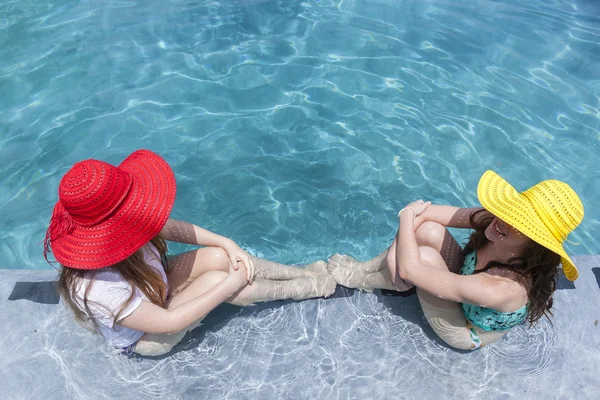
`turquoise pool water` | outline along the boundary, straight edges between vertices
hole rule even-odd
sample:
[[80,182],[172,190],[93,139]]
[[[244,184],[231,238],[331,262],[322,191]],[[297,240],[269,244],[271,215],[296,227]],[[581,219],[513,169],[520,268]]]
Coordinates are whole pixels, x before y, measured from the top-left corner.
[[288,1],[249,0],[199,1],[0,1],[0,250],[1,268],[46,269],[39,242],[43,239],[61,175],[76,161],[91,157],[117,163],[138,147],[158,151],[171,163],[178,179],[178,196],[173,216],[190,221],[227,236],[265,256],[282,262],[302,262],[344,251],[362,259],[376,254],[389,242],[397,226],[396,211],[415,198],[466,206],[477,204],[475,188],[482,171],[494,169],[522,190],[544,178],[567,180],[580,194],[586,209],[586,220],[570,239],[581,245],[566,245],[572,254],[600,254],[600,212],[594,205],[600,196],[600,79],[600,6],[591,1],[396,1],[392,0]]

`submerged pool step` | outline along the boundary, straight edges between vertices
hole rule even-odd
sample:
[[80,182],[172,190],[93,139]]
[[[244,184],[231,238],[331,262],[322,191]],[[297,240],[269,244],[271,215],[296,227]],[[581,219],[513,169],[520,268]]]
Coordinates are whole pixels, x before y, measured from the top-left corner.
[[76,324],[56,295],[56,271],[0,270],[0,350],[3,360],[0,364],[0,383],[3,398],[42,398],[46,399],[95,398],[129,399],[132,393],[141,398],[208,398],[297,399],[376,398],[387,396],[428,399],[475,398],[590,399],[600,392],[600,325],[600,256],[580,256],[573,259],[580,269],[580,277],[574,284],[562,279],[555,295],[553,325],[543,320],[535,328],[517,327],[498,343],[473,352],[457,352],[442,344],[423,320],[416,296],[395,297],[357,292],[340,287],[331,298],[299,302],[278,301],[241,309],[230,305],[220,306],[170,354],[159,358],[129,359],[111,350],[104,341]]

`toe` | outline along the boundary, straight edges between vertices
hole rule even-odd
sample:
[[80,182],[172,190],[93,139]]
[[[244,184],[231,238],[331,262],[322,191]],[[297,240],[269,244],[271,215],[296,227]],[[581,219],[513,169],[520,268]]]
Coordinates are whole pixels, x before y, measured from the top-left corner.
[[327,273],[331,275],[333,275],[335,272],[338,266],[338,264],[336,263],[329,262],[326,266]]
[[328,265],[325,261],[319,260],[307,266],[308,270],[316,274],[320,274],[329,275],[328,266]]
[[345,268],[352,269],[358,269],[359,265],[358,261],[352,257],[347,255],[345,255],[341,257],[340,256],[339,265]]
[[332,263],[337,265],[344,256],[340,254],[336,254],[334,255],[328,259],[328,263],[331,264],[333,264]]
[[325,283],[324,293],[324,297],[328,297],[332,295],[335,291],[337,284],[333,278],[331,277],[329,277]]

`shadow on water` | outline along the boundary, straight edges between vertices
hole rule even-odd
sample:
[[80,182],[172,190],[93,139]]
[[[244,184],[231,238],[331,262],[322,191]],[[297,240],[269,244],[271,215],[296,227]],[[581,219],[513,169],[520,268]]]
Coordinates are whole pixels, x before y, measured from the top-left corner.
[[47,304],[58,304],[60,299],[57,290],[57,281],[42,281],[40,282],[16,282],[14,287],[8,299],[9,301],[22,300],[28,300],[36,303]]

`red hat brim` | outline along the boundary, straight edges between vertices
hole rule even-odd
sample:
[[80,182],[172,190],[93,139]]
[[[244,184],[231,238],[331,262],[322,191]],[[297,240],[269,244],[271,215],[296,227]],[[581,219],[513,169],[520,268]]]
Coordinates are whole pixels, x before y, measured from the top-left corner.
[[[158,234],[167,222],[175,200],[176,192],[176,182],[174,174],[167,162],[160,156],[148,150],[138,150],[125,159],[117,168],[129,174],[132,179],[132,185],[122,202],[108,218],[96,225],[89,227],[75,225],[71,231],[51,240],[52,252],[57,261],[67,267],[90,270],[108,267],[128,258]],[[67,213],[59,201],[55,207],[54,213]]]

